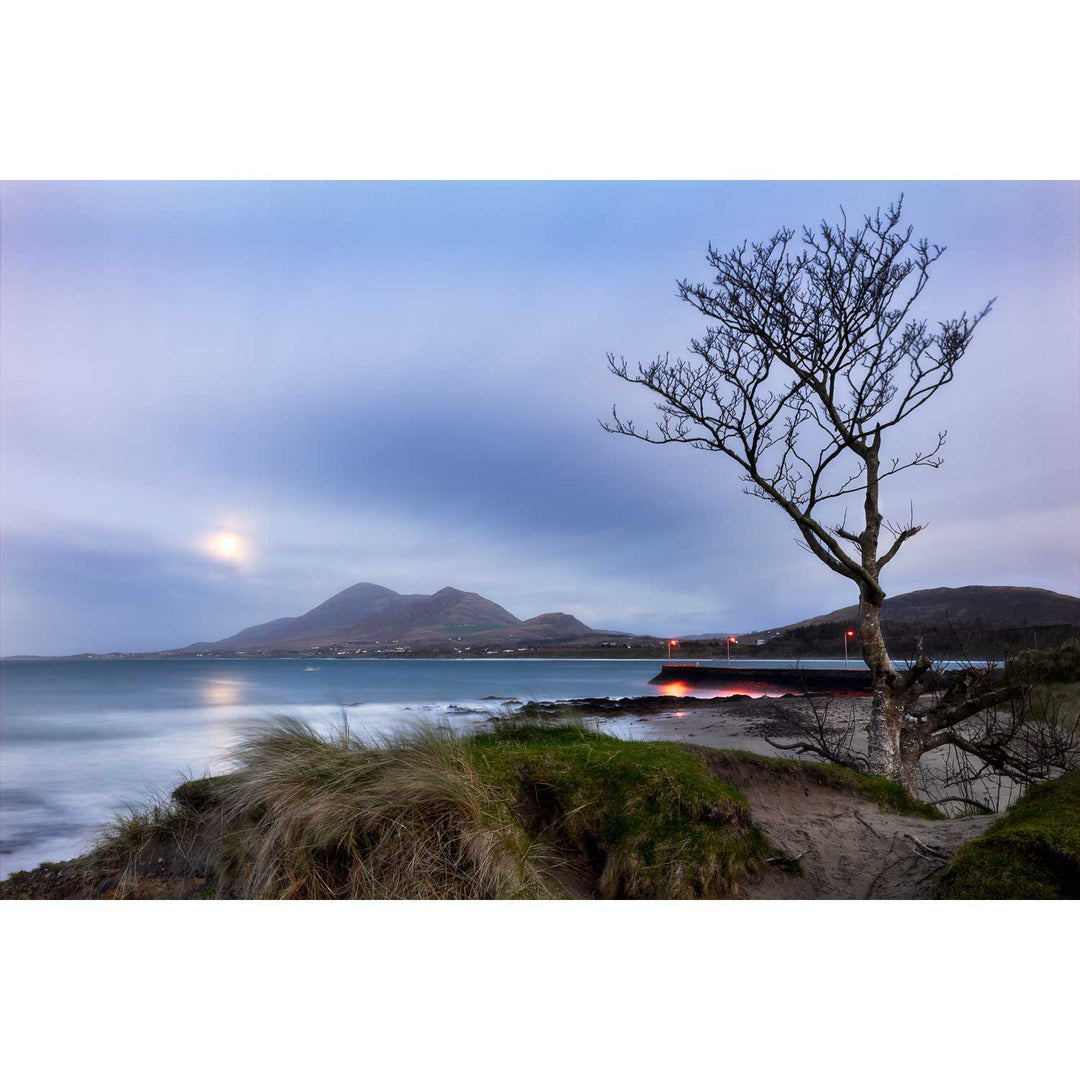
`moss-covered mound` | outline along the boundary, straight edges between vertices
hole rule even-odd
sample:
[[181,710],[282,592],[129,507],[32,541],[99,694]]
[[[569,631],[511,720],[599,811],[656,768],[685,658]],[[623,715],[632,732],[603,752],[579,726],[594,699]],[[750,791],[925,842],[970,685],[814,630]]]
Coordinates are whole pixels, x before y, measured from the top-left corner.
[[981,837],[964,844],[946,869],[935,890],[935,897],[941,899],[1080,899],[1080,771],[1074,771],[1058,779],[1033,787]]
[[196,898],[717,898],[736,895],[742,880],[763,870],[771,851],[738,790],[714,777],[700,755],[676,744],[626,742],[574,724],[497,723],[483,734],[460,738],[427,731],[375,746],[343,733],[326,739],[296,721],[284,720],[252,734],[239,749],[237,772],[181,785],[167,801],[123,815],[107,829],[95,850],[72,862],[15,876],[0,886],[1,896]]
[[570,864],[591,879],[599,896],[634,898],[707,898],[735,895],[741,878],[762,870],[771,850],[763,835],[752,823],[748,803],[733,785],[716,780],[703,758],[692,749],[668,742],[629,742],[575,726],[509,725],[471,739],[474,761],[486,781],[515,803],[529,830],[570,855]]

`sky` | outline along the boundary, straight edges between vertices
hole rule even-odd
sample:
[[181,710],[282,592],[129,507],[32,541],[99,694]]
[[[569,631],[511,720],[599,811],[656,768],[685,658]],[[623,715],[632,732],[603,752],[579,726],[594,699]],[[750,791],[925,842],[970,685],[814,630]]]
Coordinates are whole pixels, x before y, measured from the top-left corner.
[[899,455],[948,430],[943,468],[902,473],[882,488],[885,516],[930,522],[883,574],[886,592],[974,584],[1027,585],[1080,594],[1080,185],[1073,183],[694,182],[592,183],[36,183],[0,184],[0,449],[3,654],[154,650],[223,637],[251,624],[303,612],[353,582],[370,581],[404,592],[432,592],[447,585],[484,594],[520,617],[565,610],[598,628],[666,634],[765,629],[856,602],[855,587],[796,546],[794,529],[779,509],[742,494],[737,466],[718,455],[680,447],[654,447],[606,434],[597,423],[613,406],[644,423],[653,411],[648,392],[621,384],[605,369],[607,351],[635,360],[680,354],[706,324],[674,295],[676,278],[706,278],[705,251],[846,213],[854,217],[905,194],[905,221],[946,248],[921,308],[931,321],[998,301],[958,367],[954,382],[894,434]]

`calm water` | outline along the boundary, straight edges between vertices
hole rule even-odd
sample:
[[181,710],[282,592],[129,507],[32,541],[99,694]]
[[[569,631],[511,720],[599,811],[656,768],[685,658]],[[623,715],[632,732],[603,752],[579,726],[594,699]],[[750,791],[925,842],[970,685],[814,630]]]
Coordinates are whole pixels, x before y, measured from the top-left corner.
[[[470,660],[162,660],[5,661],[0,666],[0,876],[50,860],[68,859],[89,845],[96,827],[120,807],[138,802],[150,792],[172,789],[183,772],[198,774],[222,768],[231,746],[250,723],[281,712],[304,717],[322,729],[340,721],[344,708],[353,729],[385,734],[406,724],[429,722],[465,727],[482,718],[447,708],[493,709],[504,699],[562,699],[593,696],[636,696],[663,691],[647,684],[659,669],[658,661]],[[802,661],[804,666],[837,666],[835,661]]]

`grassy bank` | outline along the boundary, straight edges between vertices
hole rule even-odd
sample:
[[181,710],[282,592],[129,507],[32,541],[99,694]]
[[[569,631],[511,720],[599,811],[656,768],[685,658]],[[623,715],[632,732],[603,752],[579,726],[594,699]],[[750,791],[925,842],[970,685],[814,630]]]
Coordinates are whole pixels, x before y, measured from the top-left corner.
[[[239,748],[235,773],[184,783],[169,798],[117,818],[91,853],[56,869],[51,895],[255,898],[719,898],[738,894],[740,882],[763,869],[771,851],[738,790],[714,778],[702,756],[676,744],[626,742],[572,723],[533,724],[499,721],[481,735],[458,737],[423,731],[375,746],[342,732],[325,738],[299,722],[285,719],[251,733]],[[4,885],[8,896],[40,878],[16,875]]]
[[936,887],[935,896],[942,899],[1080,899],[1080,772],[1072,772],[1058,779],[1033,787],[980,838],[970,841],[960,849]]
[[[744,895],[852,898],[868,895],[928,897],[934,881],[925,864],[928,851],[945,862],[973,832],[906,794],[898,785],[836,766],[665,741],[627,741],[570,720],[516,714],[460,736],[423,728],[375,745],[344,731],[325,735],[285,718],[251,731],[238,747],[233,772],[184,782],[168,797],[117,816],[91,851],[69,862],[38,867],[0,882],[0,898],[248,898],[299,899],[724,898]],[[951,865],[940,896],[1067,896],[1080,861],[1078,783],[1075,779],[1035,790],[981,840],[966,845]]]

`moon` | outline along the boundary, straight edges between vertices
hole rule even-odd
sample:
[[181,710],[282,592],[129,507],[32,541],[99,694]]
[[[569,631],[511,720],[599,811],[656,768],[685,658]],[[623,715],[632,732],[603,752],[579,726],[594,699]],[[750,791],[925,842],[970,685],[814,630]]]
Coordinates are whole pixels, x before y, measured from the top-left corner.
[[246,559],[248,552],[248,543],[243,536],[235,532],[221,531],[212,535],[207,539],[205,547],[208,554],[218,561],[235,564],[240,564]]

